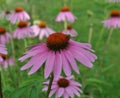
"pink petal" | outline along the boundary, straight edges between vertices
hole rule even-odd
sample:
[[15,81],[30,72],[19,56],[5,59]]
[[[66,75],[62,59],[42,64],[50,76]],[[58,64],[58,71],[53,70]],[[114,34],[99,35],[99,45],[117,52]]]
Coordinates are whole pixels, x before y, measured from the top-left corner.
[[62,69],[62,58],[60,53],[58,52],[56,52],[55,62],[54,67],[54,76],[60,76]]
[[49,52],[48,56],[45,67],[44,74],[45,78],[48,78],[53,69],[54,64],[55,60],[55,53],[53,52]]

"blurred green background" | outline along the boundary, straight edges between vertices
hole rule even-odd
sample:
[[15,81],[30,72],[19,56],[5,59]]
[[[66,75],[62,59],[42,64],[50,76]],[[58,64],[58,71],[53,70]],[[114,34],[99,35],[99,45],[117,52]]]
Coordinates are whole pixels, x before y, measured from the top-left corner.
[[[66,5],[70,6],[71,10],[78,19],[72,24],[71,24],[78,33],[78,36],[74,39],[77,41],[86,43],[87,41],[88,43],[88,38],[90,27],[93,29],[93,34],[91,42],[93,49],[95,50],[98,57],[98,60],[94,63],[94,67],[91,69],[89,69],[79,63],[78,63],[80,71],[81,71],[80,75],[74,73],[76,81],[80,81],[83,85],[81,89],[83,90],[83,94],[81,94],[81,98],[120,98],[120,65],[120,38],[120,29],[114,29],[111,39],[104,56],[103,63],[101,66],[99,64],[102,58],[102,54],[105,43],[109,34],[109,29],[103,27],[102,21],[108,18],[109,18],[109,14],[111,10],[120,10],[120,3],[109,3],[105,1],[107,0],[0,0],[0,12],[4,11],[5,10],[14,10],[15,7],[22,6],[31,16],[31,21],[30,19],[31,25],[32,25],[35,20],[41,20],[46,21],[48,25],[52,28],[57,31],[60,31],[64,29],[63,24],[64,23],[59,23],[55,22],[55,18],[59,12],[60,8],[64,5],[64,2],[66,2]],[[20,71],[20,67],[24,65],[26,62],[22,63],[18,61],[17,62],[17,67],[10,67],[6,70],[2,70],[2,79],[4,98],[45,98],[45,96],[46,92],[42,92],[41,88],[43,88],[42,82],[46,80],[44,78],[43,75],[43,68],[39,71],[36,73],[30,76],[26,75],[29,70],[27,71]],[[16,56],[16,60],[22,56],[25,51],[24,41],[22,40],[14,40],[15,46]],[[10,32],[11,32],[17,27],[15,26],[10,27],[8,22],[6,20],[2,20],[4,19],[0,20],[0,26],[6,27],[6,29]],[[37,37],[30,39],[25,39],[28,41],[28,45],[31,45],[36,44],[41,42],[43,41],[39,41]],[[7,46],[10,55],[13,57],[12,52],[11,46],[10,42]],[[102,39],[101,38],[99,45],[98,43],[98,39],[103,29],[104,33]],[[77,96],[74,98],[78,98]]]

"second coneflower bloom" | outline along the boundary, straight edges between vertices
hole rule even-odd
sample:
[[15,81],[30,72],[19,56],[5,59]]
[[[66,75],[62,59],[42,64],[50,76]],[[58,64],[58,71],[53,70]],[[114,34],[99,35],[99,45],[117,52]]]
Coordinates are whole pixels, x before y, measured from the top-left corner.
[[11,16],[11,12],[9,10],[5,10],[7,11],[3,11],[0,15],[0,18],[3,18],[1,19],[6,18],[4,19],[9,20]]
[[5,54],[1,54],[0,52],[0,56],[1,56],[3,60],[1,61],[0,62],[1,68],[2,66],[5,70],[9,65],[12,66],[14,65],[14,61],[12,57],[11,59],[8,55]]
[[34,36],[33,31],[29,25],[28,22],[24,21],[20,21],[18,24],[18,28],[13,32],[13,37],[18,39],[22,39],[26,37],[33,37]]
[[[49,96],[50,98],[54,93],[56,97],[54,98],[61,98],[63,95],[64,97],[63,98],[76,98],[73,96],[77,95],[76,96],[80,97],[80,93],[82,93],[82,89],[81,91],[80,87],[83,86],[79,83],[73,80],[73,76],[70,76],[65,78],[61,76],[57,78],[54,78],[53,82],[52,83],[51,90]],[[43,91],[47,91],[48,90],[49,80],[48,81],[43,83],[45,85],[43,89]]]
[[57,15],[56,20],[56,21],[60,22],[63,21],[74,22],[76,18],[76,16],[74,16],[72,12],[71,12],[69,7],[67,6],[63,6],[65,7],[62,7],[59,14]]
[[103,21],[104,26],[107,28],[120,28],[120,11],[116,10],[113,10],[110,14],[110,18],[106,20]]
[[23,21],[30,20],[30,17],[26,11],[21,7],[17,7],[16,9],[15,7],[15,10],[12,14],[9,20],[10,20],[11,23],[15,24],[17,22]]
[[34,25],[31,27],[33,30],[35,36],[39,36],[39,38],[40,40],[44,38],[44,37],[48,37],[50,34],[55,33],[55,31],[48,27],[46,23],[47,22],[41,21],[40,22],[35,25]]
[[23,61],[22,62],[29,58],[31,58],[29,62],[21,68],[21,70],[25,70],[31,67],[33,68],[29,71],[29,75],[34,73],[39,70],[39,69],[45,62],[45,66],[44,73],[45,78],[48,78],[51,73],[53,72],[54,74],[54,76],[59,76],[61,74],[62,70],[62,68],[64,72],[67,76],[71,74],[71,72],[72,68],[75,72],[79,73],[79,70],[75,60],[77,60],[83,64],[84,65],[90,68],[93,66],[92,62],[94,62],[96,58],[97,59],[96,55],[91,52],[95,52],[91,49],[91,45],[86,43],[81,43],[71,40],[70,40],[69,36],[66,35],[62,33],[52,33],[47,39],[46,43],[41,43],[27,48],[30,49],[26,54],[26,55],[20,58],[19,60]]
[[67,35],[70,35],[72,37],[76,37],[77,35],[77,34],[76,30],[73,29],[71,25],[68,25],[66,29],[61,32]]
[[7,32],[5,28],[1,27],[0,28],[0,44],[5,44],[9,42],[11,38],[11,35]]

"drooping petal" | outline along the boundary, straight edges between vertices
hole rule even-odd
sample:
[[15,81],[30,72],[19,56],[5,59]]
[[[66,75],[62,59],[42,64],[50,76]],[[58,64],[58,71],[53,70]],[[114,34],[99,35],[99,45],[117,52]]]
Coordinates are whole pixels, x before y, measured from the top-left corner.
[[48,78],[50,74],[53,70],[53,68],[55,60],[55,53],[53,52],[49,52],[46,63],[44,73],[45,78]]

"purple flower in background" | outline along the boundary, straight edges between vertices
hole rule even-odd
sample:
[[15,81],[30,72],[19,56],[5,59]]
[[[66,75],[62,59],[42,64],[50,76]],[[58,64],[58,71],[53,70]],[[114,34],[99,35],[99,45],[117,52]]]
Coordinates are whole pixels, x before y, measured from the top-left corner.
[[10,18],[10,22],[14,24],[17,22],[28,20],[30,20],[30,17],[26,11],[23,11],[25,10],[21,7],[16,7],[18,8],[15,8],[14,14],[13,12]]
[[61,73],[63,68],[64,73],[68,76],[72,74],[71,73],[72,68],[75,72],[79,73],[79,70],[75,60],[77,60],[83,64],[84,65],[90,68],[93,66],[92,62],[93,62],[97,59],[96,55],[91,52],[95,52],[91,49],[91,45],[86,43],[81,43],[71,40],[70,39],[68,36],[62,33],[52,33],[47,39],[46,43],[41,43],[27,48],[30,49],[24,56],[19,59],[19,60],[23,62],[24,61],[29,58],[31,58],[29,62],[22,67],[21,70],[25,70],[31,67],[32,67],[28,74],[30,75],[34,73],[39,70],[39,69],[45,62],[45,66],[44,73],[45,78],[48,78],[52,71],[54,74],[54,76],[59,76]]
[[9,42],[11,38],[11,36],[7,31],[6,33],[6,29],[2,27],[0,27],[0,44],[5,44]]
[[1,19],[6,18],[4,19],[9,20],[11,16],[11,12],[7,10],[5,11],[4,11],[0,14],[0,18],[3,18]]
[[6,54],[0,54],[1,58],[2,56],[3,61],[0,61],[0,64],[5,70],[9,65],[12,66],[14,65],[14,61],[13,58],[8,57]]
[[[1,44],[0,45],[0,54],[4,54],[7,54],[7,49],[6,51],[5,45]],[[0,56],[0,62],[3,61],[3,57],[2,59],[1,55]]]
[[40,40],[44,38],[44,37],[48,37],[50,34],[55,33],[55,31],[48,27],[46,23],[43,21],[39,22],[38,24],[34,25],[31,27],[33,30],[35,36],[39,36],[39,38]]
[[119,28],[120,26],[120,11],[114,10],[110,13],[110,18],[106,20],[103,21],[104,26],[107,28]]
[[70,22],[74,22],[76,18],[76,16],[74,16],[70,10],[70,8],[66,6],[64,6],[63,8],[62,6],[60,13],[57,15],[56,20],[57,22],[66,21]]
[[61,32],[67,35],[70,35],[72,37],[76,37],[77,35],[76,29],[75,31],[70,24],[69,26],[68,24],[67,29],[66,29]]
[[20,21],[18,24],[18,28],[13,32],[13,37],[18,39],[22,39],[26,37],[33,37],[34,36],[33,31],[29,25],[28,22],[24,21]]
[[[82,89],[81,91],[80,87],[83,86],[79,83],[71,79],[73,79],[73,76],[70,76],[65,78],[60,76],[59,78],[55,78],[52,83],[51,90],[49,96],[50,97],[54,94],[57,96],[54,98],[59,98],[63,96],[65,98],[75,98],[74,95],[78,95],[76,96],[80,97],[80,93],[82,93]],[[49,80],[48,81],[43,83],[45,85],[43,89],[43,91],[47,91],[48,90]]]

